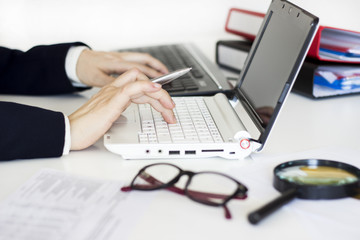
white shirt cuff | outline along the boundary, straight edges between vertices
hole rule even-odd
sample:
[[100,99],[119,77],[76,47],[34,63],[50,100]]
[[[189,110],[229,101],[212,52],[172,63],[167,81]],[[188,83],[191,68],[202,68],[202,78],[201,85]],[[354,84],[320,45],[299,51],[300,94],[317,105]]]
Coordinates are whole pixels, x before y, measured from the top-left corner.
[[70,127],[70,123],[68,118],[64,113],[65,129],[65,135],[64,142],[63,155],[68,155],[70,151],[71,145],[71,140]]
[[86,87],[88,86],[82,83],[81,83],[77,75],[76,71],[76,67],[78,60],[79,57],[83,50],[88,49],[90,49],[88,47],[84,46],[74,46],[69,49],[65,60],[65,70],[68,77],[72,83],[74,87]]

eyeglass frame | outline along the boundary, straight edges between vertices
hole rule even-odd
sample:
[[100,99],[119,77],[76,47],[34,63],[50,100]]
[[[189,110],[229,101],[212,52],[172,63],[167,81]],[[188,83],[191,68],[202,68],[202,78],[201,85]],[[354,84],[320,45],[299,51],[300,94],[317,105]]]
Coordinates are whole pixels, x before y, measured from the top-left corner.
[[[195,172],[181,169],[181,168],[173,164],[167,163],[155,163],[142,167],[138,172],[133,179],[130,185],[131,186],[123,187],[120,189],[125,192],[133,190],[150,191],[162,189],[166,189],[173,192],[186,196],[192,200],[196,202],[210,206],[220,207],[224,207],[225,212],[225,216],[227,219],[231,219],[231,215],[229,210],[226,205],[230,200],[235,199],[242,200],[247,198],[247,187],[234,178],[225,174],[219,172],[213,171],[205,171]],[[191,182],[192,178],[199,174],[213,174],[222,176],[231,180],[236,183],[237,187],[233,194],[229,195],[230,196],[219,194],[200,192],[187,189]],[[172,180],[167,183],[163,183],[158,180],[152,176],[145,172],[146,169],[157,165],[166,165],[171,166],[179,170],[179,172]],[[145,173],[150,177],[152,181],[156,181],[162,184],[154,188],[148,188],[150,189],[142,188],[137,188],[135,182],[138,177],[146,181],[151,184],[148,179],[144,179],[140,174]],[[194,194],[198,194],[213,198],[220,197],[226,197],[221,203],[217,203],[208,201],[202,201],[193,197]],[[180,178],[185,175],[189,177],[185,185],[184,189],[180,189],[174,185],[180,180]]]

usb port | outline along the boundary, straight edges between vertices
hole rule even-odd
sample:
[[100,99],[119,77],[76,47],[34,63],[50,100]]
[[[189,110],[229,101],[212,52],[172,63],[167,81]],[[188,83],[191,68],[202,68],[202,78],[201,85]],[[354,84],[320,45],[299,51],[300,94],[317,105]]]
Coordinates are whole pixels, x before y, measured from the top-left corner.
[[180,155],[180,151],[169,151],[169,155]]
[[185,150],[185,155],[195,155],[196,153],[196,151],[194,150]]

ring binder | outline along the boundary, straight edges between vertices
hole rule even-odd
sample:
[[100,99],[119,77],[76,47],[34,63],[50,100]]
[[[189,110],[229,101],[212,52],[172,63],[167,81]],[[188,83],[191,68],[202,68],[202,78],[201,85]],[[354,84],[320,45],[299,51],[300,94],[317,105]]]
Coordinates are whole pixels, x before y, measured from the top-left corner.
[[[360,63],[360,32],[327,26],[319,26],[318,30],[315,36],[308,52],[308,56],[319,60],[335,62],[341,62]],[[249,11],[244,9],[234,8],[230,8],[225,25],[225,30],[230,33],[235,34],[249,40],[253,41],[260,27],[261,22],[265,14],[259,12]]]
[[[293,87],[293,91],[311,98],[323,98],[360,93],[360,32],[326,26],[320,26],[308,51],[307,56],[299,73]],[[235,34],[246,40],[230,41],[221,40],[217,42],[216,49],[216,61],[218,65],[232,71],[239,73],[241,70],[238,63],[241,59],[245,59],[253,41],[254,40],[261,25],[261,22],[265,14],[238,8],[230,8],[225,25],[225,30],[230,33]]]

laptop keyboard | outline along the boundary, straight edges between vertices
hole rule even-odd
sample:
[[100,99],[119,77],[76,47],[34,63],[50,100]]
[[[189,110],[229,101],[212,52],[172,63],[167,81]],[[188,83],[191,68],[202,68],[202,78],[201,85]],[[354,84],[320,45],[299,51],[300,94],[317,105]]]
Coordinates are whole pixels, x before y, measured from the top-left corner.
[[202,97],[187,97],[185,98],[173,98],[176,105],[174,112],[177,120],[176,124],[167,124],[160,113],[155,110],[148,104],[144,104],[138,105],[141,119],[142,131],[139,135],[139,139],[140,143],[215,143],[224,142],[215,123]]
[[164,85],[163,88],[169,92],[174,92],[188,90],[196,90],[200,87],[196,84],[196,79],[200,79],[204,77],[205,74],[200,66],[186,51],[186,50],[179,45],[163,45],[161,46],[148,47],[140,48],[135,48],[123,50],[123,51],[138,52],[144,52],[150,54],[164,63],[168,67],[169,71],[172,71],[188,67],[192,67],[191,72],[170,83]]

